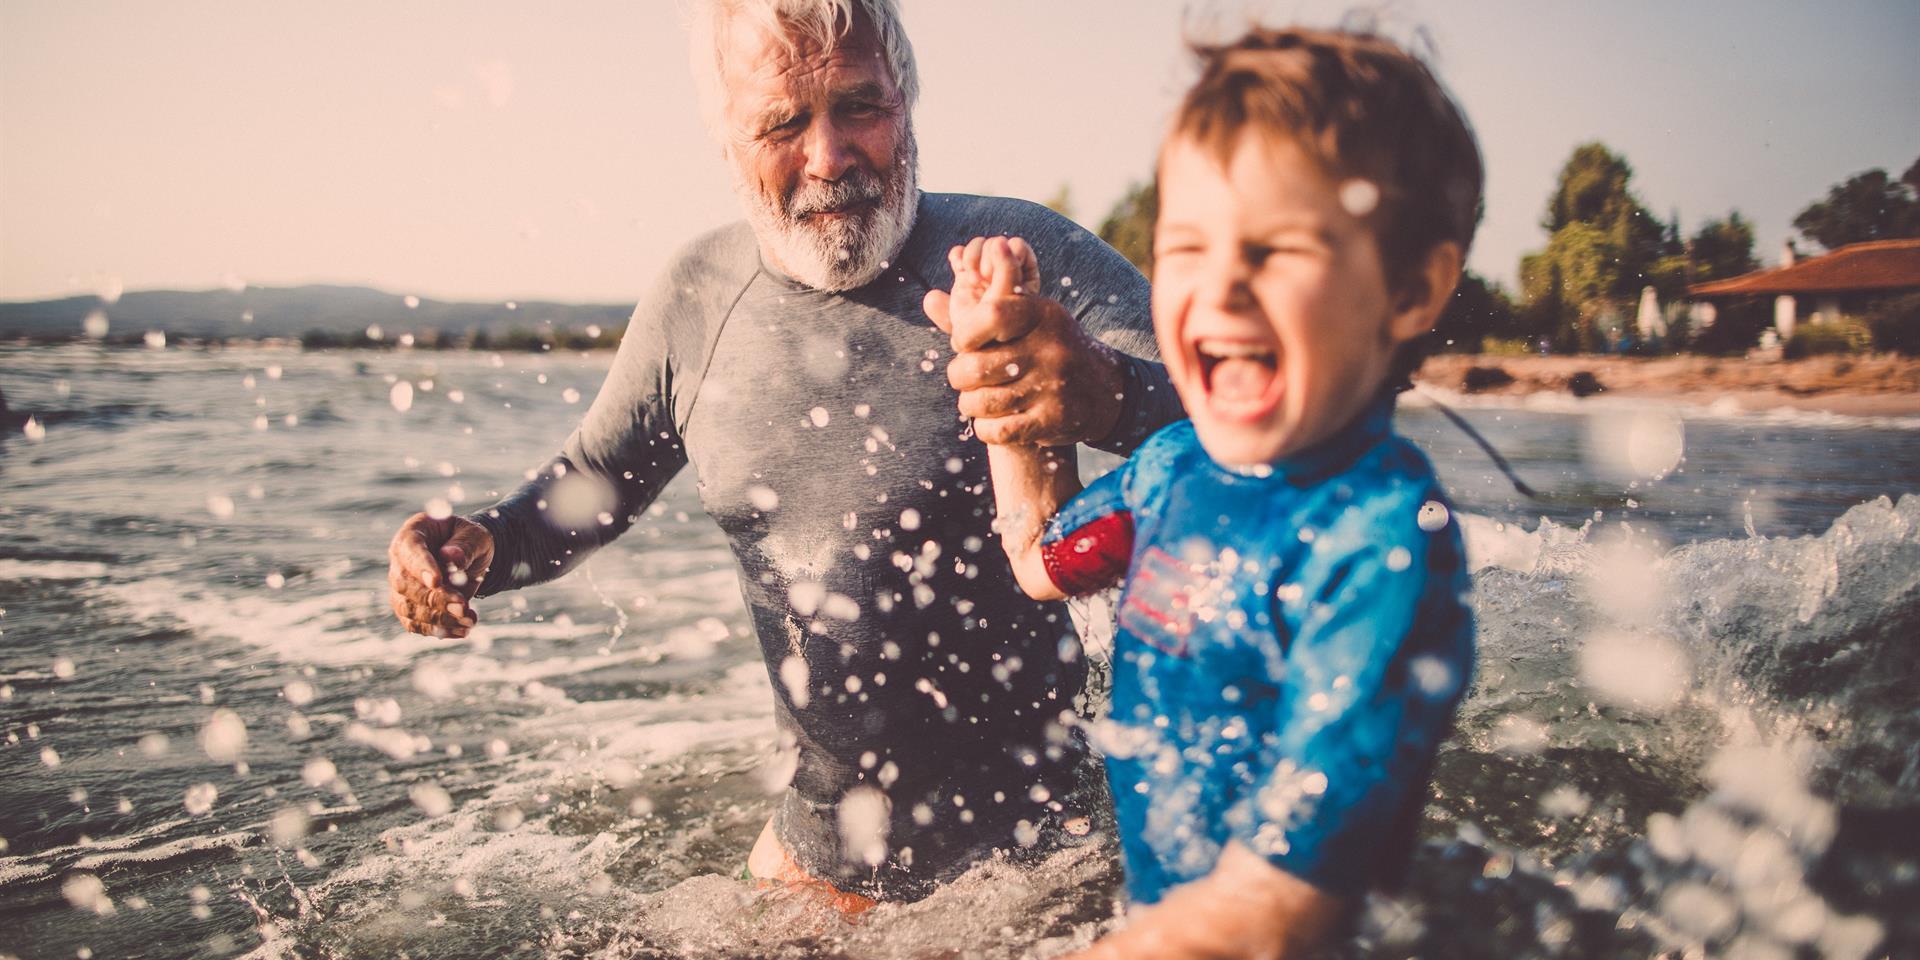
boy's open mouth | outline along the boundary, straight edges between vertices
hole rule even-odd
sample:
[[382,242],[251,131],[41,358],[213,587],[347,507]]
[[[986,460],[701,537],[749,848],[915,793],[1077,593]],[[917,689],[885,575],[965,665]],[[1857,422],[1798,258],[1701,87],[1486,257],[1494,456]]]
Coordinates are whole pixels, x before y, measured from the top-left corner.
[[1278,403],[1284,386],[1278,371],[1278,358],[1272,344],[1263,341],[1205,337],[1193,341],[1208,404],[1214,413],[1230,419],[1251,421],[1265,417]]

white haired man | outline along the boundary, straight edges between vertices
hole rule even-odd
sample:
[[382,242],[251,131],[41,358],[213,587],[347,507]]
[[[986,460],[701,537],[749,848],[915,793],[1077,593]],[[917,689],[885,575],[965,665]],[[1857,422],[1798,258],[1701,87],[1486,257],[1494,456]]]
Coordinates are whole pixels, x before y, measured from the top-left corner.
[[[1108,246],[1050,210],[1018,200],[920,193],[911,112],[919,81],[894,0],[710,0],[697,20],[695,62],[711,92],[709,115],[749,217],[687,244],[634,316],[601,393],[558,457],[521,490],[472,518],[410,518],[391,546],[393,608],[410,630],[463,635],[473,622],[470,599],[555,578],[625,530],[684,464],[697,469],[704,505],[730,539],[774,689],[778,730],[797,755],[796,773],[747,865],[757,878],[830,885],[843,907],[918,896],[995,851],[1044,850],[1074,818],[1086,747],[1068,720],[1086,671],[1064,607],[1029,600],[1018,591],[993,532],[983,439],[1054,444],[1083,441],[1124,454],[1181,412],[1153,351],[1146,281]],[[947,252],[972,236],[1025,236],[1046,269],[1048,293],[997,319],[993,341],[959,356],[923,313],[923,298],[953,285]]]

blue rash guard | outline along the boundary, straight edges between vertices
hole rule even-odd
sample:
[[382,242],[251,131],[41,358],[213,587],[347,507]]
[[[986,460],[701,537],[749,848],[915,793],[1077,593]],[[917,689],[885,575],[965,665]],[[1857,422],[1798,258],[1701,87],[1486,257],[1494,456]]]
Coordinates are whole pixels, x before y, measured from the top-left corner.
[[1145,904],[1212,871],[1225,845],[1236,841],[1293,875],[1335,895],[1351,896],[1396,877],[1410,851],[1430,764],[1472,675],[1473,651],[1469,583],[1458,526],[1424,455],[1391,431],[1392,399],[1388,396],[1332,439],[1251,474],[1224,469],[1208,457],[1186,420],[1159,431],[1127,462],[1092,485],[1056,514],[1041,544],[1054,583],[1070,594],[1094,592],[1125,578],[1117,615],[1112,712],[1093,737],[1106,755],[1131,898]]

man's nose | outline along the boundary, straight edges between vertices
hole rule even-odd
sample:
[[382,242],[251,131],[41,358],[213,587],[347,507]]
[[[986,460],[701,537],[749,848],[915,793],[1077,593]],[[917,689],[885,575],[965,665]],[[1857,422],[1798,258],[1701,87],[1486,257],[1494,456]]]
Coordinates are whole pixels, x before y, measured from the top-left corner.
[[822,117],[810,126],[807,132],[805,173],[812,179],[834,182],[845,176],[859,161],[851,139],[830,117]]

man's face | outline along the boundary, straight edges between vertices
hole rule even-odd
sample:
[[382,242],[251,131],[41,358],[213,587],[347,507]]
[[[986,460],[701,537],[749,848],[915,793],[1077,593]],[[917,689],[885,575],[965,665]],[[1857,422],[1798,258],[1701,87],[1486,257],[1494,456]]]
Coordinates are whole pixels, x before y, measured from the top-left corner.
[[1354,418],[1378,392],[1399,343],[1417,333],[1397,323],[1377,244],[1369,225],[1341,204],[1342,189],[1292,142],[1248,135],[1236,147],[1226,169],[1194,143],[1176,140],[1165,148],[1160,171],[1161,203],[1155,234],[1154,319],[1162,357],[1210,457],[1229,466],[1252,466],[1275,461],[1327,438]]
[[906,241],[917,206],[917,153],[905,104],[870,25],[861,17],[830,53],[803,37],[780,38],[745,20],[723,24],[718,38],[725,103],[726,149],[735,184],[762,245],[782,269],[808,285],[827,290],[852,289],[873,280]]

